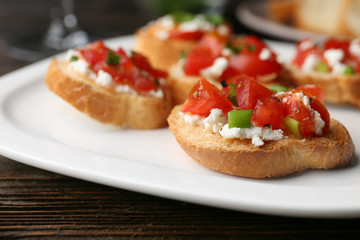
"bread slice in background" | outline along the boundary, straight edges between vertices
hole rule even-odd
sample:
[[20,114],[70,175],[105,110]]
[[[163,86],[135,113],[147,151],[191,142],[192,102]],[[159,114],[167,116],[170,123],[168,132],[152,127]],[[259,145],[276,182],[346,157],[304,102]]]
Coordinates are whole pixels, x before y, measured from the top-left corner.
[[54,58],[51,62],[47,73],[45,77],[45,82],[49,89],[79,110],[100,122],[107,124],[111,124],[125,128],[148,129],[159,128],[167,126],[166,119],[173,106],[172,98],[169,90],[165,87],[162,89],[164,93],[164,97],[160,98],[149,95],[137,95],[130,93],[117,92],[113,90],[99,86],[92,80],[68,68],[68,62],[62,61]]
[[357,37],[360,36],[360,0],[299,0],[295,9],[293,18],[295,27],[305,30],[328,35],[333,35]]
[[163,40],[156,37],[150,30],[151,26],[145,26],[137,31],[135,34],[136,39],[134,49],[142,54],[148,58],[153,67],[166,71],[168,71],[171,66],[179,60],[182,53],[191,49],[196,45],[197,41],[192,40],[174,39],[169,39]]
[[305,73],[296,67],[294,66],[289,66],[287,71],[288,71],[289,78],[295,86],[299,86],[307,84],[313,84],[318,85],[322,87],[324,91],[324,99],[325,103],[329,103],[337,105],[350,104],[360,108],[360,74],[348,75],[336,75],[329,73],[314,72],[310,73]]
[[184,121],[183,117],[180,113],[182,105],[179,105],[174,108],[168,119],[170,129],[174,135],[178,143],[189,156],[201,164],[210,169],[227,174],[245,177],[256,178],[281,177],[292,173],[299,172],[309,169],[328,169],[345,165],[350,163],[354,155],[354,145],[348,132],[342,124],[335,120],[331,119],[329,131],[324,136],[318,137],[311,137],[305,138],[305,140],[290,136],[280,140],[266,141],[264,145],[260,147],[254,146],[249,139],[244,140],[236,139],[225,139],[221,135],[208,130],[202,127],[190,125]]

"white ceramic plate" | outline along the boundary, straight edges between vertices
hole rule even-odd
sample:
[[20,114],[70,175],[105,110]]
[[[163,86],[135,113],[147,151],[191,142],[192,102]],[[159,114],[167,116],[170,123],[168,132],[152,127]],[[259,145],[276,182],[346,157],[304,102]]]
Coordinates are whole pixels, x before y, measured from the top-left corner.
[[236,16],[239,22],[252,29],[257,31],[268,35],[286,40],[298,41],[299,40],[308,37],[310,37],[319,41],[323,40],[326,36],[322,34],[318,34],[316,33],[303,30],[287,25],[281,23],[275,22],[270,19],[269,20],[268,11],[266,8],[266,0],[254,0],[252,1],[244,1],[237,7],[236,12]]
[[[258,213],[288,216],[321,217],[360,217],[360,166],[356,165],[329,171],[314,170],[278,179],[260,180],[229,176],[206,169],[189,158],[177,144],[171,132],[166,128],[158,130],[122,130],[96,122],[79,112],[47,89],[43,81],[49,63],[47,59],[4,76],[0,80],[0,154],[20,162],[40,168],[78,178],[115,187],[178,200],[229,209]],[[332,116],[343,122],[350,132],[356,146],[360,144],[360,111],[351,107],[338,108],[329,107]],[[129,49],[133,43],[133,36],[112,39],[106,42],[112,46],[123,46]],[[285,59],[291,56],[291,46],[272,42],[271,44]]]

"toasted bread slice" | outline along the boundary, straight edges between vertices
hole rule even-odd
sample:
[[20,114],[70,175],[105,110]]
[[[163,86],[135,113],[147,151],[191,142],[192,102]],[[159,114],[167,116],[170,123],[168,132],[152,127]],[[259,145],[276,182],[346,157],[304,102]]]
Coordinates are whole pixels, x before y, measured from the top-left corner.
[[309,137],[304,140],[294,137],[284,138],[280,140],[267,141],[263,146],[259,147],[252,145],[251,140],[229,139],[225,139],[219,134],[213,133],[203,127],[196,126],[186,123],[180,113],[181,109],[181,105],[174,108],[168,119],[170,129],[173,133],[177,141],[186,153],[195,160],[206,167],[216,171],[232,175],[254,178],[278,177],[308,169],[327,169],[341,166],[350,163],[354,154],[354,145],[348,132],[342,124],[331,118],[330,129],[324,136],[318,137]]
[[324,91],[324,102],[337,105],[346,104],[351,104],[359,108],[360,108],[360,74],[348,75],[337,75],[325,73],[305,73],[293,66],[288,66],[288,72],[291,80],[295,86],[299,86],[307,84],[314,84],[323,87]]
[[67,62],[58,60],[54,58],[51,63],[45,77],[45,81],[49,89],[82,112],[103,123],[110,124],[125,128],[150,129],[163,127],[167,125],[166,119],[173,106],[172,99],[170,92],[166,87],[162,88],[164,96],[160,98],[149,95],[144,95],[129,93],[118,92],[98,85],[93,80],[70,69]]
[[192,40],[172,39],[167,39],[163,40],[158,38],[153,34],[152,35],[151,26],[145,26],[137,31],[135,35],[136,39],[135,45],[134,49],[147,57],[151,63],[153,67],[166,71],[168,71],[172,64],[176,63],[180,58],[181,53],[188,50],[192,49],[196,45],[197,41]]

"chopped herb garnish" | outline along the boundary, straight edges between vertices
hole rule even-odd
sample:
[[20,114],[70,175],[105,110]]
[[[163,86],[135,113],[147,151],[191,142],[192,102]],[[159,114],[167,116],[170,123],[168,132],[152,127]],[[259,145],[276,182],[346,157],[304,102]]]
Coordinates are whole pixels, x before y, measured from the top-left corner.
[[185,50],[180,53],[180,57],[181,59],[185,59],[188,53],[189,52]]
[[71,56],[70,61],[71,62],[77,61],[79,58],[78,56]]
[[173,12],[171,15],[174,21],[177,23],[185,22],[193,20],[195,17],[195,15],[193,13],[181,11],[176,11],[178,12]]
[[108,54],[107,59],[106,57],[106,62],[107,64],[115,66],[115,65],[119,65],[120,60],[120,56],[119,55],[115,55],[113,51],[109,51]]
[[226,44],[226,45],[225,47],[229,49],[233,52],[237,54],[237,53],[241,52],[242,48],[243,50],[244,44],[239,45],[241,46],[235,46],[231,44]]
[[345,76],[346,75],[350,75],[355,74],[355,71],[353,67],[349,65],[347,66],[346,67],[344,71]]
[[248,47],[249,51],[255,51],[257,48],[257,46],[252,44],[249,44]]
[[206,15],[206,20],[216,25],[218,25],[222,24],[226,22],[226,20],[222,15],[216,14],[212,14],[210,15]]

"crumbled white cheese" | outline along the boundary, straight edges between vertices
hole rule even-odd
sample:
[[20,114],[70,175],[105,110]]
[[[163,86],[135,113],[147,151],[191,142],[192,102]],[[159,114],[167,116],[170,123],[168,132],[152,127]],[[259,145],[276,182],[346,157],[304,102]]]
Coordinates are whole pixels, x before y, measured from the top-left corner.
[[285,92],[283,91],[281,91],[277,93],[276,92],[275,97],[279,98],[279,99],[284,97],[285,96]]
[[118,84],[115,86],[115,90],[116,92],[129,93],[136,95],[137,95],[137,92],[132,88],[128,85],[126,84]]
[[331,67],[332,67],[337,64],[343,59],[345,54],[344,54],[343,50],[339,49],[329,49],[324,52],[324,56],[327,61]]
[[225,49],[224,47],[221,53],[221,55],[226,57],[231,55],[233,53],[231,49],[225,47]]
[[346,65],[342,63],[341,62],[345,55],[343,50],[339,49],[329,49],[324,52],[324,56],[332,68],[332,73],[335,74],[344,74],[345,68],[346,70]]
[[313,54],[309,54],[305,60],[301,68],[303,72],[310,72],[314,71],[316,67],[317,67],[320,62],[320,61],[319,57]]
[[216,27],[216,29],[217,33],[223,36],[225,36],[229,34],[229,29],[226,25],[222,24]]
[[347,65],[340,63],[338,63],[334,65],[332,69],[332,73],[335,74],[344,74],[345,70],[347,66]]
[[95,82],[99,85],[106,87],[109,87],[112,81],[112,76],[108,73],[102,70],[101,69],[98,73],[97,78],[96,76]]
[[294,94],[295,100],[296,98],[299,102],[303,102],[304,105],[309,109],[311,109],[309,97],[300,92],[298,92]]
[[209,78],[216,79],[220,77],[229,64],[227,59],[223,57],[220,57],[216,58],[213,64],[209,67],[202,70],[200,71],[201,75],[207,78]]
[[185,114],[181,112],[180,113],[183,117],[184,121],[188,124],[193,125],[203,125],[204,117],[200,116],[201,115],[191,114]]
[[351,54],[359,57],[360,59],[360,38],[356,39],[355,39],[351,41],[349,48],[349,50]]
[[315,46],[315,42],[311,39],[307,39],[300,43],[299,48],[302,51],[304,51]]
[[84,60],[80,59],[76,60],[78,61],[73,61],[69,63],[69,67],[73,70],[83,75],[85,75],[87,76],[90,72],[89,64]]
[[227,119],[225,115],[223,113],[221,109],[217,109],[215,108],[211,110],[210,115],[206,118],[204,120],[204,125],[206,129],[211,130],[215,133],[219,132],[220,129],[227,123]]
[[252,143],[256,146],[260,146],[264,145],[264,140],[279,140],[283,138],[283,131],[280,129],[274,130],[270,128],[264,128],[253,126],[249,128],[229,128],[228,124],[225,124],[221,130],[220,129],[220,133],[224,138],[231,139],[235,138],[244,139],[252,139]]
[[66,61],[70,61],[73,56],[80,57],[80,53],[77,51],[73,49],[69,49],[66,53],[65,58]]
[[148,95],[158,98],[162,98],[164,97],[164,93],[163,93],[162,89],[158,88],[160,89],[155,90],[151,90],[148,94]]
[[154,33],[156,38],[161,39],[159,40],[164,40],[168,39],[169,35],[169,32],[167,31],[160,30],[158,31],[157,31]]
[[269,60],[271,57],[271,51],[267,48],[263,48],[260,53],[259,55],[259,59],[265,61],[265,60]]
[[183,22],[179,24],[179,27],[178,27],[180,31],[188,32],[199,31],[210,31],[214,30],[215,26],[215,25],[206,20],[205,16],[201,14],[200,14],[198,15],[197,15],[190,21]]
[[318,135],[323,135],[322,129],[325,127],[325,123],[322,119],[318,111],[313,110],[315,118],[315,133]]
[[158,25],[167,29],[171,29],[174,28],[175,24],[173,17],[170,15],[166,15],[162,17],[161,17],[156,20],[156,24],[158,24]]

